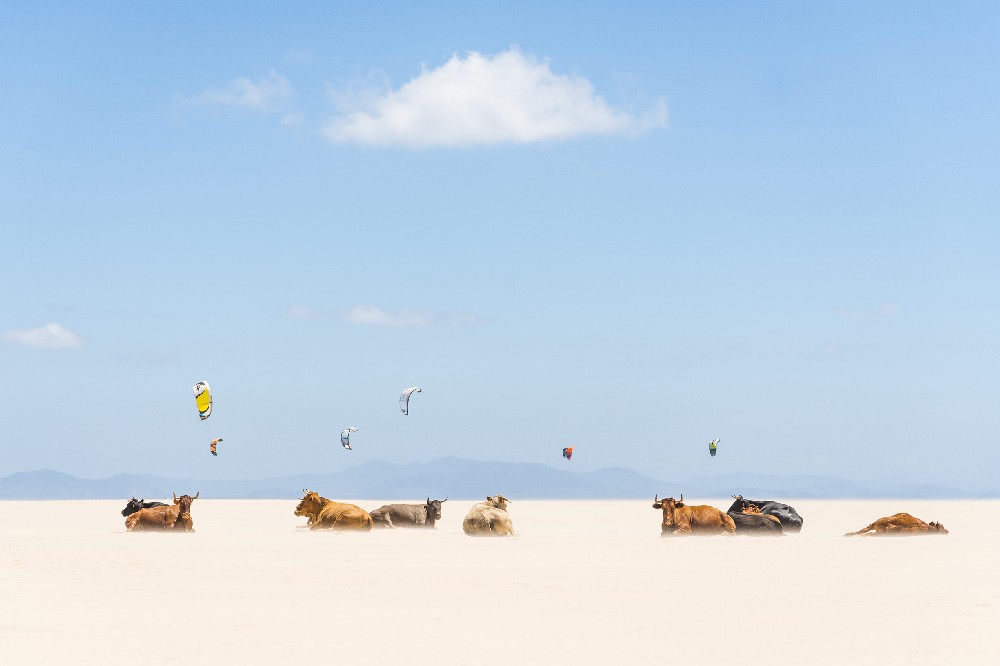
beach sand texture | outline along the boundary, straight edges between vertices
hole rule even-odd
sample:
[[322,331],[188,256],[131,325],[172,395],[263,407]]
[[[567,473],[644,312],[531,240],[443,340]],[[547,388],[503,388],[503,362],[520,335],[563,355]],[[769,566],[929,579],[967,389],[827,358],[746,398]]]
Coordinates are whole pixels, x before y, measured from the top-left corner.
[[[661,539],[659,514],[648,501],[517,501],[509,506],[517,536],[501,539],[465,537],[460,524],[473,500],[448,500],[436,530],[377,529],[363,534],[311,532],[292,514],[296,501],[200,500],[192,508],[196,534],[125,533],[120,512],[126,501],[0,502],[0,649],[7,664],[285,664],[303,661],[345,664],[626,664],[667,660],[689,664],[988,664],[1000,656],[1000,577],[995,566],[999,532],[991,526],[1000,502],[903,500],[843,501],[788,500],[806,520],[803,533],[779,538],[719,537]],[[908,538],[844,538],[842,534],[899,511],[945,524],[951,535]],[[354,501],[370,511],[384,502]],[[728,500],[704,501],[726,509]]]

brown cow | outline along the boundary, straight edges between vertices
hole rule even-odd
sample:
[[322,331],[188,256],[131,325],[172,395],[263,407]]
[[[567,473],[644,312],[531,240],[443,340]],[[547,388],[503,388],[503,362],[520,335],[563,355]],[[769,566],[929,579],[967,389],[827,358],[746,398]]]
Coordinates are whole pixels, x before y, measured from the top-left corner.
[[683,494],[679,501],[669,497],[661,501],[657,495],[654,499],[653,508],[662,509],[663,517],[661,527],[661,537],[666,535],[717,534],[723,533],[734,534],[736,529],[733,518],[723,511],[707,505],[688,506],[683,503]]
[[191,503],[200,496],[200,491],[193,497],[185,494],[178,498],[174,492],[174,504],[167,506],[162,506],[142,509],[126,517],[125,526],[127,531],[159,531],[170,530],[193,531],[193,524],[190,513]]
[[311,530],[324,529],[351,530],[370,531],[373,525],[372,517],[368,512],[353,504],[340,503],[321,497],[315,492],[304,490],[305,495],[296,508],[295,515],[308,517],[308,525]]
[[881,518],[859,531],[847,533],[843,536],[903,536],[933,534],[949,534],[942,524],[935,522],[927,523],[907,513],[898,513],[892,516]]

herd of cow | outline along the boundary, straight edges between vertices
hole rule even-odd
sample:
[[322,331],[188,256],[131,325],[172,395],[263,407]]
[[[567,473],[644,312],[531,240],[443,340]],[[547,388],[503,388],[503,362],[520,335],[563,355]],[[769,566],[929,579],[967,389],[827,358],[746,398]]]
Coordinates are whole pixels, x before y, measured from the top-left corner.
[[[770,500],[747,500],[735,494],[733,504],[725,511],[706,505],[691,506],[684,503],[683,493],[679,499],[654,497],[653,508],[662,511],[661,536],[736,534],[777,536],[802,530],[803,520],[794,508],[786,504]],[[432,500],[428,497],[424,504],[388,504],[369,512],[353,504],[338,502],[320,496],[315,492],[304,490],[304,496],[295,509],[294,515],[307,518],[306,527],[313,530],[323,529],[368,531],[377,525],[383,527],[433,527],[440,520],[443,500]],[[132,498],[122,512],[127,531],[176,530],[194,532],[190,508],[201,492],[194,496],[173,494],[173,505]],[[510,500],[502,495],[496,495],[474,505],[463,519],[463,531],[469,536],[513,536],[513,525],[507,510]],[[845,536],[884,536],[930,534],[948,534],[947,530],[938,522],[925,523],[906,512],[878,519],[862,530],[845,534]]]

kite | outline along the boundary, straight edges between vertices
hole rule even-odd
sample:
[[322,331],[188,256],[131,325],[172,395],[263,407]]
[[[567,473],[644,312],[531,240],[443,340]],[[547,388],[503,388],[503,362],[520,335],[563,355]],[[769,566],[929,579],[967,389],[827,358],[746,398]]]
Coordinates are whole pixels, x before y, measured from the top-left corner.
[[568,460],[571,460],[574,451],[574,447],[564,447],[562,450],[562,456]]
[[356,432],[359,430],[355,427],[349,427],[342,430],[341,435],[341,443],[344,448],[348,450],[353,450],[350,444],[349,438],[351,432]]
[[404,415],[408,415],[408,403],[411,394],[415,392],[422,392],[421,387],[413,387],[409,388],[406,388],[402,393],[399,400],[400,409]]
[[207,419],[212,414],[212,397],[208,383],[203,380],[194,385],[193,390],[195,396],[196,404],[201,420]]
[[222,442],[224,440],[221,438],[216,438],[211,441],[210,446],[210,451],[213,456],[217,456],[217,447],[218,443]]
[[711,457],[715,457],[717,453],[717,446],[720,440],[720,439],[716,438],[711,441],[708,446]]

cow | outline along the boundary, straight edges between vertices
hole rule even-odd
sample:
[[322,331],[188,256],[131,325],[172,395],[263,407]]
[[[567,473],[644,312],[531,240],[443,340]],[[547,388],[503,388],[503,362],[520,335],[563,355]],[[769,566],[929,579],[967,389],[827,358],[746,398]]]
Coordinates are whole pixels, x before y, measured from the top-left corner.
[[153,501],[154,502],[147,502],[143,499],[137,499],[132,497],[128,502],[126,506],[121,513],[124,518],[144,508],[149,508],[167,506],[165,503]]
[[295,515],[308,517],[308,526],[310,530],[330,529],[341,530],[370,531],[373,525],[373,521],[370,514],[356,505],[336,502],[320,496],[316,492],[304,490],[304,496],[295,509]]
[[683,494],[678,501],[671,497],[660,501],[657,494],[654,498],[653,508],[662,510],[661,536],[702,534],[707,535],[726,533],[731,535],[735,533],[736,528],[733,518],[723,511],[707,505],[688,506],[683,503]]
[[174,529],[183,531],[194,532],[192,517],[191,519],[190,509],[193,502],[200,494],[199,490],[194,498],[187,495],[182,495],[179,499],[174,492],[174,503],[180,507],[179,513],[174,525]]
[[441,500],[432,500],[428,497],[425,504],[421,505],[397,504],[384,505],[370,513],[374,524],[386,527],[434,527],[436,521],[441,519],[441,504],[448,499]]
[[[761,513],[759,507],[740,498],[727,513],[733,519],[736,529],[736,534],[740,534],[760,536],[783,536],[783,530],[780,522],[776,516]],[[741,511],[733,510],[739,503]]]
[[125,526],[127,531],[161,531],[170,530],[193,531],[193,526],[190,514],[191,503],[200,496],[200,491],[193,497],[185,494],[178,498],[174,493],[174,504],[142,509],[126,517]]
[[463,521],[463,531],[470,536],[513,536],[514,534],[511,520],[507,512],[509,500],[501,494],[496,496],[488,496],[485,502],[478,503],[472,506]]
[[735,501],[728,511],[731,515],[734,512],[741,513],[744,506],[751,504],[759,508],[762,514],[775,516],[780,522],[784,532],[798,532],[802,529],[803,521],[802,517],[789,505],[769,500],[745,500],[741,495],[733,495]]
[[927,535],[944,535],[950,532],[937,522],[927,523],[907,513],[897,513],[892,516],[884,517],[877,520],[861,530],[847,533],[843,536],[904,536]]

